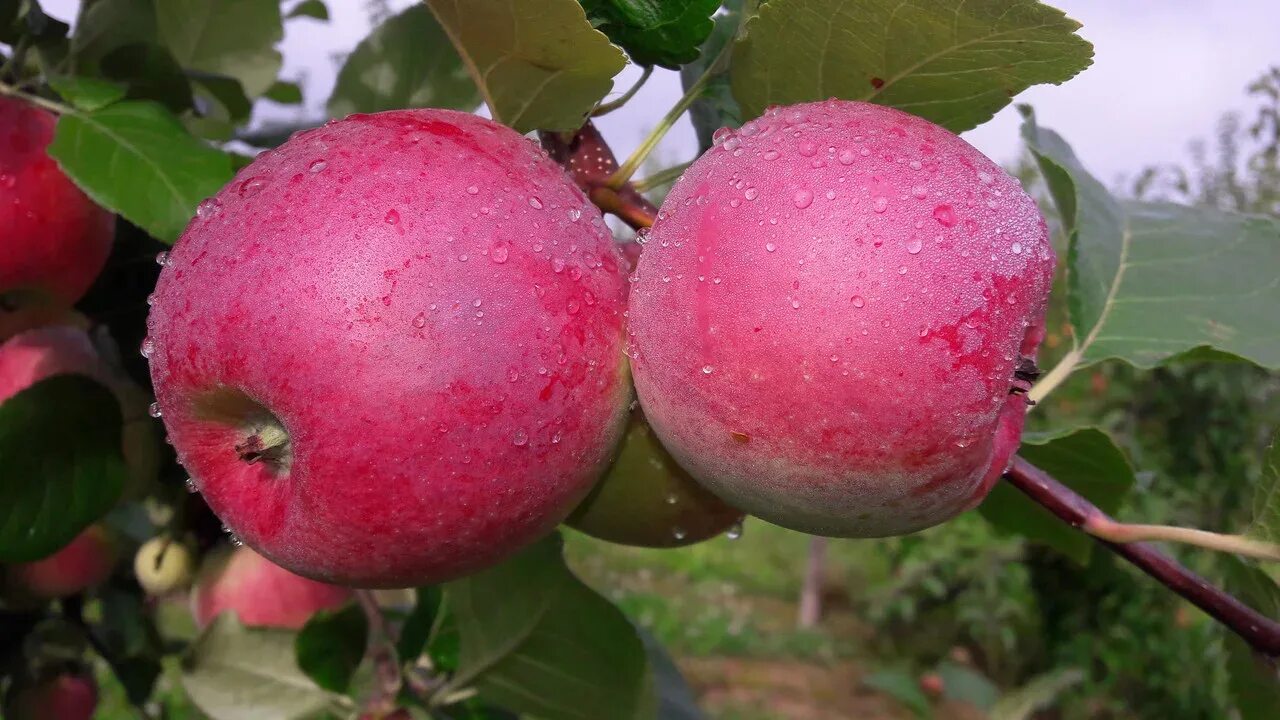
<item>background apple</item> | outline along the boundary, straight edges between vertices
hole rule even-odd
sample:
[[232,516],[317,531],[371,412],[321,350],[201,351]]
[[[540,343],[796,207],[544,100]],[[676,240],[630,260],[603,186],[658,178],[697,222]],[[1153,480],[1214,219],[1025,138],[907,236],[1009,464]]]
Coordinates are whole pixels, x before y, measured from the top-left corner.
[[115,217],[95,204],[66,177],[46,152],[56,121],[54,114],[14,98],[0,96],[0,226],[4,233],[0,248],[0,293],[10,304],[47,301],[69,306],[83,295],[102,269],[110,250]]
[[658,436],[684,468],[727,502],[784,527],[822,535],[877,536],[911,532],[943,521],[982,500],[1020,441],[1029,373],[1043,332],[1043,316],[1055,262],[1044,220],[1016,180],[957,136],[921,118],[877,105],[834,100],[772,109],[735,132],[721,131],[718,145],[693,163],[666,197],[641,258],[631,297],[630,350],[638,397]]
[[73,673],[62,673],[31,684],[18,684],[10,689],[4,705],[4,717],[8,720],[89,720],[93,717],[98,701],[97,685],[91,675],[86,672]]
[[316,611],[340,607],[352,597],[349,589],[325,584],[296,575],[274,564],[246,547],[217,551],[204,559],[191,595],[192,611],[198,626],[205,627],[222,612],[233,611],[245,625],[290,628],[301,628]]
[[40,600],[69,597],[104,582],[110,575],[117,557],[117,548],[108,531],[99,524],[88,528],[60,550],[42,559],[28,563],[19,563],[8,566],[6,571],[8,588],[20,597]]
[[492,564],[548,532],[571,512],[601,474],[621,432],[627,391],[622,327],[625,278],[621,257],[598,211],[536,145],[508,128],[468,114],[439,110],[408,110],[356,116],[302,133],[255,161],[205,204],[173,250],[157,284],[146,345],[160,408],[179,457],[213,510],[245,543],[290,570],[315,579],[362,587],[408,587],[446,580]]
[[569,519],[569,525],[590,535],[610,542],[647,547],[676,547],[695,543],[717,536],[741,522],[743,514],[700,486],[678,465],[653,434],[639,407],[632,411],[618,455],[603,479]]
[[195,559],[191,548],[185,543],[167,536],[158,536],[149,539],[139,547],[134,559],[134,571],[140,586],[148,593],[154,595],[163,595],[185,587],[190,584],[194,573]]

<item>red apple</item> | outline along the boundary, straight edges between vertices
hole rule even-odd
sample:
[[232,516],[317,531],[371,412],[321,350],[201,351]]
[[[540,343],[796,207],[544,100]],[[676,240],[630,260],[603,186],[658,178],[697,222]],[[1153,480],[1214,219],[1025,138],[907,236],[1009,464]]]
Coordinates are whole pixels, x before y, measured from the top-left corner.
[[98,690],[92,676],[87,673],[65,673],[28,685],[19,685],[10,689],[4,708],[4,717],[8,720],[91,720],[98,702]]
[[90,200],[59,168],[46,152],[56,121],[54,114],[15,98],[0,97],[0,227],[3,233],[0,243],[0,295],[28,294],[69,306],[82,296],[100,272],[110,251],[115,218]]
[[444,110],[409,110],[354,116],[298,135],[256,160],[206,203],[170,254],[156,289],[145,348],[165,425],[182,462],[216,514],[249,546],[291,571],[320,580],[361,587],[405,587],[440,582],[493,564],[547,533],[568,515],[602,473],[620,433],[628,390],[622,353],[625,277],[621,257],[599,212],[535,144],[511,130],[479,117]]
[[245,625],[300,629],[315,612],[340,607],[350,599],[352,594],[349,589],[322,583],[296,575],[274,564],[246,547],[240,547],[233,550],[215,553],[205,560],[191,594],[192,611],[198,626],[205,627],[222,612],[233,611]]
[[100,526],[91,526],[58,551],[37,561],[10,565],[6,572],[7,585],[21,597],[40,600],[69,597],[104,582],[110,575],[117,556],[117,549],[107,530]]
[[108,366],[102,359],[83,327],[84,318],[76,313],[65,313],[54,320],[67,324],[51,325],[20,332],[0,345],[0,403],[39,381],[58,374],[83,374],[95,378],[111,389],[120,405],[123,420],[122,435],[122,450],[130,475],[125,492],[133,496],[154,481],[158,473],[160,458],[155,426],[145,411],[150,401],[148,395],[119,370]]
[[1046,304],[1055,262],[1044,221],[1032,199],[1000,167],[949,131],[922,119],[882,106],[836,100],[774,109],[735,132],[720,131],[719,144],[690,166],[665,200],[641,258],[631,297],[629,350],[639,399],[661,442],[694,477],[731,504],[784,527],[832,536],[879,536],[911,532],[943,521],[981,501],[1018,445]]

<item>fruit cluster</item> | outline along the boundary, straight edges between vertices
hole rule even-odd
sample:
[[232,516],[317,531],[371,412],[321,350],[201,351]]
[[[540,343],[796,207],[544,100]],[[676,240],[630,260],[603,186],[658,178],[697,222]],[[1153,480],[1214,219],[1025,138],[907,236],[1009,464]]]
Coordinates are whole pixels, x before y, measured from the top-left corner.
[[[354,116],[303,132],[255,159],[199,210],[172,251],[163,256],[143,346],[163,426],[194,488],[246,547],[205,560],[191,603],[200,624],[229,609],[251,624],[299,627],[313,611],[345,603],[351,587],[411,587],[457,578],[499,562],[564,522],[605,540],[659,548],[737,533],[744,513],[814,534],[854,537],[907,533],[942,522],[981,501],[1018,444],[1055,259],[1043,219],[1016,181],[954,134],[919,118],[883,107],[835,100],[773,109],[735,131],[725,130],[677,182],[641,242],[636,268],[580,187],[533,142],[489,120],[447,110],[406,110]],[[155,438],[130,428],[148,399],[96,348],[87,320],[70,309],[101,270],[111,244],[112,218],[72,185],[45,153],[54,118],[16,100],[0,100],[0,297],[0,400],[55,374],[84,373],[114,389],[126,421],[125,454],[139,483],[156,474]],[[113,570],[114,541],[96,526],[49,558],[5,571],[14,597],[65,597],[100,582]],[[183,539],[163,537],[141,547],[134,568],[144,590],[161,596],[182,590],[193,577],[196,557]],[[92,706],[93,689],[75,676],[60,675],[31,686],[14,708],[50,693]],[[47,684],[78,683],[75,692],[52,692]]]

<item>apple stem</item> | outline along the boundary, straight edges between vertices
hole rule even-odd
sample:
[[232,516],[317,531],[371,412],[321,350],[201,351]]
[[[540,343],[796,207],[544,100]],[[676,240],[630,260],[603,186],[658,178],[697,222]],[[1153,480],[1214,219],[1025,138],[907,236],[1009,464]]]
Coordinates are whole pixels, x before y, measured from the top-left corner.
[[[1015,456],[1004,475],[1004,479],[1060,519],[1089,534],[1103,546],[1126,560],[1202,610],[1239,636],[1257,652],[1272,658],[1280,656],[1280,623],[1254,610],[1150,545],[1105,537],[1126,537],[1124,532],[1116,534],[1116,526],[1123,527],[1086,499],[1021,457]],[[1143,537],[1142,532],[1130,532],[1127,536],[1135,540]]]
[[1027,394],[1027,398],[1031,401],[1031,405],[1038,403],[1069,377],[1078,366],[1082,355],[1078,349],[1074,349],[1064,355],[1061,359],[1049,372],[1043,375]]
[[376,684],[365,709],[373,711],[387,711],[394,708],[396,698],[403,684],[403,679],[393,640],[385,618],[371,590],[356,589],[353,595],[367,618],[370,635],[370,650]]

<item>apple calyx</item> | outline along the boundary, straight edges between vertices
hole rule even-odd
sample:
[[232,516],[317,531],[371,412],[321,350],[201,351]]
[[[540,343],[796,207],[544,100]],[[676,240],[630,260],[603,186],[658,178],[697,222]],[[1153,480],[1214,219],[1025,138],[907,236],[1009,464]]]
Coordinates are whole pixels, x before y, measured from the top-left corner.
[[253,464],[263,461],[286,470],[290,460],[290,447],[289,436],[283,427],[275,423],[267,423],[255,427],[252,434],[243,442],[235,445],[235,450],[240,459],[248,464]]

